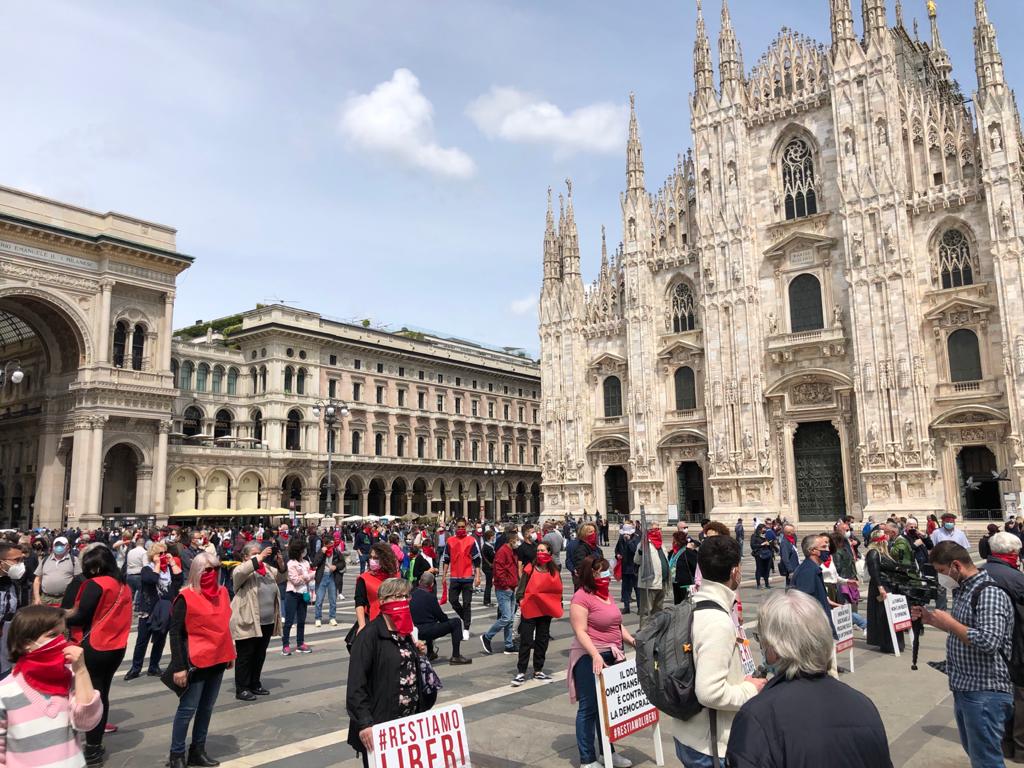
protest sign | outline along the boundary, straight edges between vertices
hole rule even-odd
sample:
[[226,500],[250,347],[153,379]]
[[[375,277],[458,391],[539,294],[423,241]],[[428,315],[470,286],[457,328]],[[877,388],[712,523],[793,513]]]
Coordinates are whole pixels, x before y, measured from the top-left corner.
[[374,768],[470,768],[469,744],[462,707],[459,703],[437,708],[407,717],[374,725],[372,735],[374,748],[371,753]]

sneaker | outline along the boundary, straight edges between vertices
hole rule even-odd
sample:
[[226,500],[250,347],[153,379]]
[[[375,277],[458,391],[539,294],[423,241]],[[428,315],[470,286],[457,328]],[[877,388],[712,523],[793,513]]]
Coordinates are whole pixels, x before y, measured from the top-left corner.
[[580,768],[604,768],[603,762],[594,761],[596,762],[585,763],[585,764],[581,763]]
[[533,675],[533,679],[537,680],[541,680],[545,681],[552,680],[551,676],[542,671],[535,671]]
[[316,619],[318,620],[315,620],[315,625],[313,625],[317,628],[320,628],[322,625],[322,623],[320,619]]
[[511,684],[512,687],[518,687],[522,685],[526,680],[525,673],[517,673],[515,677],[512,679]]
[[286,645],[282,647],[281,655],[286,656],[291,656],[292,654],[292,650],[290,646]]
[[463,641],[468,641],[470,637],[470,633],[468,629],[464,629],[463,632]]
[[513,647],[511,648],[506,648],[502,651],[504,655],[511,655],[518,656],[518,650]]
[[632,762],[627,758],[617,753],[612,753],[612,765],[616,768],[632,768]]
[[329,625],[333,627],[339,626],[336,620],[337,619],[332,618],[329,621]]
[[339,601],[345,599],[345,596],[343,595],[344,594],[338,593],[337,598]]
[[307,654],[312,652],[312,648],[304,643],[296,649],[298,653]]
[[491,645],[491,641],[485,635],[481,635],[480,638],[484,653],[490,656],[493,652]]

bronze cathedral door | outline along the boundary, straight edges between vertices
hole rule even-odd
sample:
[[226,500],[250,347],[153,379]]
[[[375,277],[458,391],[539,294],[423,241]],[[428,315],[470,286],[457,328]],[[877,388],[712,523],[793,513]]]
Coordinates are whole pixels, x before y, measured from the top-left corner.
[[800,521],[836,521],[847,513],[846,506],[840,438],[834,426],[828,421],[802,423],[798,425],[793,444],[798,510]]

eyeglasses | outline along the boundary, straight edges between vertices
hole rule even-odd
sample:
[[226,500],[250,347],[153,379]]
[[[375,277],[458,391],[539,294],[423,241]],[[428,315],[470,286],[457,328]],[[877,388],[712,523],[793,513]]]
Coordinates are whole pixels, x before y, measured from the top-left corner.
[[214,572],[218,570],[219,566],[209,566],[205,568],[204,569],[204,573],[209,573]]

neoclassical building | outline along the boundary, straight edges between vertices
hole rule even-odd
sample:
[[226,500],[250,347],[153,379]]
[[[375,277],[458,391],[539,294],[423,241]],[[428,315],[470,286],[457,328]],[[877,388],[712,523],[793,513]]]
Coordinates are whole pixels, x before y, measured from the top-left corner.
[[622,242],[610,257],[602,242],[600,274],[592,285],[583,285],[571,188],[555,219],[549,197],[540,306],[544,494],[547,510],[634,511],[642,503],[652,515],[727,519],[780,514],[801,520],[833,520],[843,514],[925,513],[949,508],[969,517],[998,516],[1020,490],[1024,467],[1021,414],[1024,385],[1024,169],[1020,123],[985,0],[975,4],[973,96],[960,91],[941,37],[937,9],[930,1],[927,39],[906,27],[901,4],[891,27],[884,0],[862,0],[859,30],[849,0],[808,3],[809,13],[831,13],[831,41],[824,45],[785,28],[752,69],[745,69],[726,3],[722,2],[717,82],[703,16],[697,19],[691,125],[693,145],[660,188],[647,189],[636,110],[630,116],[622,210]]
[[175,393],[170,369],[173,303],[177,276],[191,264],[191,258],[176,251],[174,229],[116,213],[98,213],[0,186],[0,527],[99,525],[105,515],[137,509],[161,517],[167,474],[167,445]]
[[[522,355],[414,331],[391,332],[330,319],[316,313],[283,305],[266,305],[180,334],[174,341],[171,365],[178,390],[173,409],[166,506],[172,518],[229,516],[245,509],[246,514],[268,514],[401,515],[412,513],[485,517],[532,516],[540,513],[540,381],[537,363]],[[339,415],[333,426],[325,423],[324,408],[333,400]],[[328,483],[328,452],[331,456],[333,483]]]

